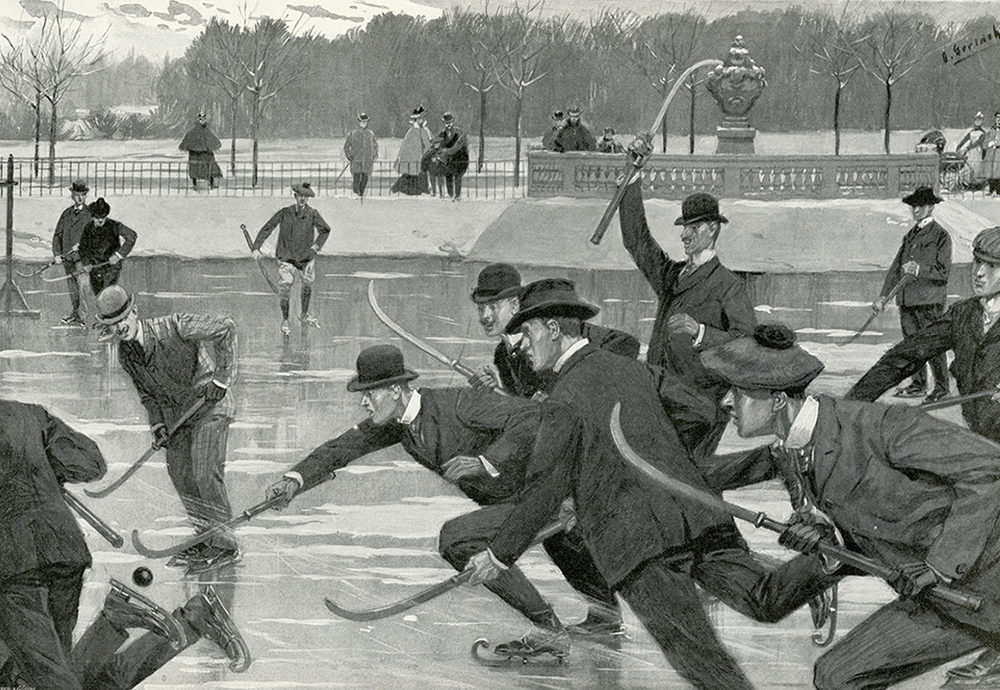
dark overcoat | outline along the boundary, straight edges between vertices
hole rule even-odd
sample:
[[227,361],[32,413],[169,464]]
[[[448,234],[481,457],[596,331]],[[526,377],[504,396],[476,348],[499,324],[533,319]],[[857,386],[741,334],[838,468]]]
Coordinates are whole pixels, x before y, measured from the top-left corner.
[[491,505],[509,499],[522,485],[528,454],[538,427],[538,403],[508,396],[502,396],[491,390],[480,391],[464,388],[420,389],[421,409],[418,418],[419,438],[414,438],[407,426],[395,421],[377,426],[367,419],[342,434],[318,447],[291,469],[303,478],[302,492],[330,479],[334,471],[368,454],[398,443],[419,463],[439,475],[444,476],[443,463],[458,455],[483,456],[500,473],[498,477],[478,476],[459,479],[457,485],[467,496],[481,505]]
[[461,129],[454,127],[450,130],[446,129],[439,134],[441,144],[438,154],[444,166],[440,174],[449,175],[462,175],[467,171],[469,164],[469,157],[467,137]]
[[105,460],[96,444],[89,438],[74,430],[39,406],[3,400],[0,404],[0,508],[0,581],[45,566],[60,564],[83,568],[91,565],[91,556],[82,533],[62,494],[62,485],[66,483],[87,483],[101,478],[106,470]]
[[[875,401],[887,390],[921,369],[926,361],[951,350],[955,356],[950,368],[961,396],[994,388],[1000,383],[1000,322],[993,324],[987,332],[983,331],[984,310],[980,298],[973,298],[951,305],[942,318],[921,331],[909,336],[888,350],[854,386],[846,397],[853,400]],[[1000,404],[989,398],[981,398],[962,404],[963,417],[971,429],[995,442],[1000,443]]]
[[902,265],[909,261],[916,261],[920,266],[917,277],[909,279],[898,292],[895,299],[897,305],[907,307],[934,304],[945,304],[952,257],[952,245],[949,233],[939,224],[933,220],[922,228],[915,225],[904,237],[900,247],[886,275],[881,295],[887,295],[904,275]]
[[573,354],[563,366],[549,398],[541,404],[542,418],[526,474],[526,487],[515,508],[489,547],[503,563],[512,564],[544,526],[556,515],[564,498],[573,497],[580,531],[603,577],[614,589],[644,562],[654,557],[703,549],[725,548],[742,543],[730,516],[678,498],[641,474],[618,453],[611,436],[609,423],[614,404],[622,402],[621,423],[628,442],[639,454],[667,474],[700,489],[709,490],[698,469],[691,462],[661,406],[651,370],[643,364],[588,345]]

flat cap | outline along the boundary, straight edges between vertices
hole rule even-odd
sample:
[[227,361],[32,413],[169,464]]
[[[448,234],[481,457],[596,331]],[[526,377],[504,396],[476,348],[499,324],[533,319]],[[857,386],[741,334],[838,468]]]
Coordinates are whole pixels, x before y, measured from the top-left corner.
[[1000,226],[996,226],[980,231],[974,239],[973,244],[973,256],[977,260],[992,264],[1000,264]]

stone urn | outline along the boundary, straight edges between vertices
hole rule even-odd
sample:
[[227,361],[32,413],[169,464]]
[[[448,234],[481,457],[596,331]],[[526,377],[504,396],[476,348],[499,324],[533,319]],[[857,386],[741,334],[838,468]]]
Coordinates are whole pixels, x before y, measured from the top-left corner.
[[765,69],[754,62],[745,46],[743,37],[737,35],[723,64],[716,67],[706,78],[706,87],[718,104],[724,115],[723,125],[717,128],[717,153],[753,154],[756,130],[749,126],[748,113],[766,86]]

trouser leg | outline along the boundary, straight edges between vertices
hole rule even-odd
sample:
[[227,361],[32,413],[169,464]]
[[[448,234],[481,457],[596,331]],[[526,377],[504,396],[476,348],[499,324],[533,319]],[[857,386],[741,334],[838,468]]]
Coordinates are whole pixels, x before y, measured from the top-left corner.
[[609,613],[617,610],[618,606],[614,593],[598,569],[581,535],[576,530],[568,533],[562,532],[546,540],[543,545],[546,552],[571,586],[586,597],[590,603],[595,604],[606,609]]
[[360,196],[364,195],[368,185],[370,177],[369,173],[363,172],[358,175],[359,180],[358,185],[358,192]]
[[64,632],[57,629],[50,606],[48,585],[44,573],[34,570],[9,579],[0,585],[0,636],[6,644],[23,680],[37,690],[79,690],[81,687],[69,661]]
[[445,177],[446,187],[448,196],[454,198],[455,194],[454,192],[455,180],[455,176],[451,174],[447,174]]
[[301,280],[300,308],[302,315],[309,312],[312,291],[312,287],[315,281],[315,258],[305,264],[300,272]]
[[[917,314],[917,309],[913,307],[901,306],[899,309],[901,330],[904,337],[913,335],[920,331],[920,324]],[[922,366],[919,370],[912,375],[910,385],[914,388],[920,388],[926,390],[927,379],[926,366]]]
[[[943,352],[927,361],[934,380],[933,392],[947,392],[949,388],[949,376],[947,368],[947,355]],[[917,330],[922,331],[942,317],[944,312],[944,306],[940,304],[930,304],[913,308],[913,316],[915,320]]]
[[[457,570],[462,571],[472,556],[486,549],[514,506],[508,504],[485,507],[450,520],[443,525],[439,539],[439,553]],[[561,625],[551,607],[517,566],[512,566],[494,581],[484,584],[487,588],[537,626],[552,629],[560,629]]]
[[294,265],[289,262],[278,260],[278,282],[279,304],[283,320],[287,321],[289,319],[290,297],[296,269]]
[[458,199],[461,197],[462,187],[462,181],[464,173],[454,175],[454,198]]
[[[224,480],[228,434],[231,418],[224,415],[213,414],[198,421],[193,430],[191,446],[191,472],[190,485],[196,493],[199,514],[191,517],[195,520],[204,522],[207,527],[213,527],[231,519],[233,515]],[[227,550],[235,549],[237,544],[232,530],[227,530],[208,539],[207,545]]]
[[622,583],[619,592],[651,635],[658,643],[668,661],[677,672],[699,690],[752,690],[753,686],[720,640],[704,608],[688,570],[691,561],[672,561],[663,556],[651,560],[642,565]]
[[75,274],[77,267],[77,262],[64,261],[63,266],[67,276],[67,283],[71,304],[73,314],[80,315],[80,306],[81,302],[79,282]]
[[814,686],[819,690],[881,690],[919,675],[981,647],[983,642],[973,637],[970,631],[943,617],[929,607],[912,600],[896,600],[882,607],[854,628],[817,661],[814,670]]

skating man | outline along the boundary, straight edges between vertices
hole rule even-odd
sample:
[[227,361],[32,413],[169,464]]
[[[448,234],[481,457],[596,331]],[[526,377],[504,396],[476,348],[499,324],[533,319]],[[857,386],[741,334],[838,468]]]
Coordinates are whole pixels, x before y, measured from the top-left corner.
[[[698,192],[685,198],[675,225],[683,228],[681,234],[686,260],[672,260],[652,236],[646,220],[638,171],[628,182],[619,210],[623,243],[656,295],[658,304],[646,359],[650,365],[662,368],[661,398],[679,435],[696,463],[713,453],[729,420],[718,405],[727,388],[705,372],[698,358],[700,351],[753,332],[756,318],[744,281],[720,263],[716,248],[721,226],[729,220],[720,213],[718,200],[710,194]],[[628,148],[638,166],[642,167],[651,152],[648,142],[638,136]]]
[[[880,312],[885,309],[888,296],[895,286],[905,280],[895,297],[900,313],[900,322],[904,337],[912,336],[924,330],[943,315],[952,258],[952,244],[948,232],[932,218],[934,206],[942,201],[930,187],[923,186],[901,200],[911,208],[915,225],[904,237],[901,245],[887,273],[880,297],[872,305],[873,310]],[[942,352],[928,359],[934,381],[933,390],[927,395],[926,402],[935,402],[949,393],[949,385],[946,355]],[[910,385],[897,392],[897,397],[920,397],[926,394],[927,377],[925,367],[921,366],[913,371]]]
[[71,305],[71,312],[60,320],[65,325],[84,326],[84,321],[80,312],[81,298],[79,284],[76,273],[79,265],[79,255],[78,248],[84,229],[92,218],[86,202],[89,187],[85,180],[79,179],[70,184],[70,191],[73,204],[63,211],[56,224],[52,243],[53,261],[62,264],[66,273]]
[[[683,448],[660,403],[653,373],[646,365],[592,346],[581,334],[581,323],[600,311],[579,299],[570,281],[547,278],[524,287],[520,310],[508,324],[507,332],[521,331],[533,366],[539,370],[554,369],[558,376],[550,396],[541,404],[542,418],[526,473],[525,487],[505,522],[492,535],[482,534],[489,547],[471,558],[472,583],[487,582],[509,571],[537,532],[555,515],[564,501],[572,496],[580,534],[605,580],[627,602],[659,644],[673,667],[697,688],[739,690],[753,687],[721,643],[696,592],[695,582],[747,616],[774,622],[825,589],[829,579],[818,557],[798,558],[770,571],[753,559],[729,515],[680,498],[642,478],[617,452],[608,426],[613,407],[621,403],[621,422],[629,443],[666,473],[704,491],[711,491]],[[562,656],[568,649],[567,635],[532,632],[520,640],[496,647],[498,653],[527,657],[544,652]]]
[[[448,521],[441,529],[439,544],[441,555],[458,570],[465,566],[469,556],[482,547],[482,534],[492,532],[511,510],[510,502],[521,488],[526,459],[538,425],[538,404],[487,390],[410,388],[410,382],[418,375],[405,367],[402,353],[391,345],[381,345],[364,349],[357,358],[357,376],[347,385],[350,391],[362,393],[361,403],[370,417],[316,449],[269,488],[269,496],[281,494],[291,498],[332,478],[334,471],[363,456],[398,443],[419,463],[453,484],[483,508]],[[556,614],[519,569],[513,568],[490,589],[541,629],[556,631],[564,629]],[[594,602],[602,599],[600,577],[586,554],[569,554],[558,539],[552,538],[553,558],[570,583]],[[621,621],[604,618],[589,618],[578,633],[617,633]]]
[[88,206],[92,218],[85,227],[80,238],[78,251],[81,268],[88,272],[90,288],[96,297],[105,287],[117,284],[122,268],[122,260],[129,255],[137,239],[136,232],[119,221],[109,218],[110,206],[102,196]]
[[[177,313],[140,320],[134,297],[118,285],[104,290],[97,298],[97,321],[119,341],[118,354],[121,365],[131,378],[147,411],[154,443],[166,449],[166,462],[170,478],[196,530],[202,532],[230,519],[232,512],[224,481],[228,430],[233,418],[234,403],[229,391],[237,377],[237,331],[235,322],[229,317]],[[227,531],[175,556],[170,565],[187,566],[190,575],[237,563],[242,558],[233,534]],[[167,429],[196,404],[200,397],[205,401],[194,415],[170,436]]]
[[[753,338],[741,338],[703,353],[704,366],[734,387],[725,400],[742,438],[775,435],[779,442],[745,454],[741,463],[729,464],[727,481],[713,481],[719,488],[730,488],[776,476],[783,479],[798,517],[779,541],[802,552],[813,552],[820,540],[833,538],[832,524],[849,547],[895,570],[889,582],[901,597],[877,610],[817,660],[813,684],[820,690],[855,688],[888,688],[986,645],[996,650],[1000,618],[1000,446],[968,430],[937,419],[918,409],[805,395],[805,387],[824,368],[820,361],[796,345],[789,330],[762,326]],[[925,590],[939,582],[982,597],[985,604],[977,611],[924,598]]]
[[280,227],[275,253],[279,267],[279,300],[282,317],[281,331],[286,336],[290,334],[289,315],[291,289],[295,275],[299,275],[301,287],[301,307],[300,320],[305,325],[319,328],[319,320],[309,312],[312,289],[315,279],[315,259],[327,239],[331,229],[318,211],[308,205],[308,199],[316,195],[309,182],[303,182],[292,186],[295,204],[281,209],[261,227],[253,244],[252,253],[255,260],[260,258],[260,248],[276,227]]

